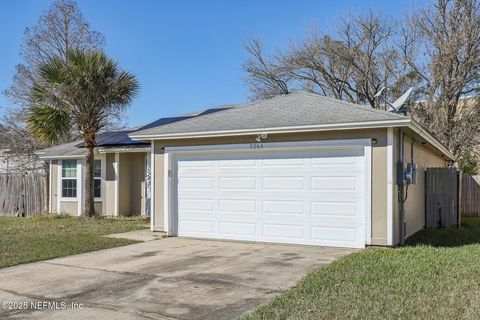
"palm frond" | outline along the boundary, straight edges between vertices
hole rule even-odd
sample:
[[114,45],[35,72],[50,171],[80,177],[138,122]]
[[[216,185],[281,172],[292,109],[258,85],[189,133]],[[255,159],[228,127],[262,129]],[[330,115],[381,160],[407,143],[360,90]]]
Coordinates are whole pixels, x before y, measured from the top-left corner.
[[68,134],[71,128],[71,119],[67,109],[59,109],[47,106],[35,106],[29,108],[29,112],[27,116],[27,128],[33,135],[43,142],[48,143],[56,143]]

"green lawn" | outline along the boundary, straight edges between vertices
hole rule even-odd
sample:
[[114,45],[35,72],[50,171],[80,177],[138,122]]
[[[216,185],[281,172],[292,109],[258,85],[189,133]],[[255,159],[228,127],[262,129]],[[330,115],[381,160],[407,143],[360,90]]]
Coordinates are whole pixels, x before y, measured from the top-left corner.
[[480,319],[480,218],[462,218],[462,229],[446,230],[425,230],[410,238],[405,247],[392,249],[375,248],[352,254],[317,270],[309,274],[294,288],[287,291],[243,318],[244,319]]
[[92,251],[135,243],[131,240],[102,237],[103,235],[140,229],[146,227],[146,220],[140,219],[111,219],[103,218],[89,219],[59,216],[20,218],[0,217],[0,268],[19,264]]

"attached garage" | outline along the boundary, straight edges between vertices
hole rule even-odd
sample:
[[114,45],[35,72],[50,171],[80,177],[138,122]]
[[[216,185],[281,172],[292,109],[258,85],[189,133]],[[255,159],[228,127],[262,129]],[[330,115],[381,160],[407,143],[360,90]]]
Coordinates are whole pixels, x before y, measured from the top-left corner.
[[179,236],[224,239],[362,248],[369,242],[370,210],[370,140],[344,140],[340,141],[322,141],[213,146],[169,148],[165,150],[171,157],[173,184],[171,188],[173,233]]
[[[152,230],[166,232],[169,236],[174,236],[358,248],[368,245],[392,246],[423,227],[424,183],[421,171],[430,166],[443,166],[454,158],[449,151],[410,118],[402,115],[331,99],[312,93],[299,92],[249,104],[209,109],[172,122],[167,122],[130,134],[134,140],[151,140],[152,188]],[[396,172],[398,162],[407,149],[414,150],[413,157],[404,158],[403,165],[417,165],[418,183],[409,188],[409,195],[404,207],[409,210],[405,215],[401,214]]]

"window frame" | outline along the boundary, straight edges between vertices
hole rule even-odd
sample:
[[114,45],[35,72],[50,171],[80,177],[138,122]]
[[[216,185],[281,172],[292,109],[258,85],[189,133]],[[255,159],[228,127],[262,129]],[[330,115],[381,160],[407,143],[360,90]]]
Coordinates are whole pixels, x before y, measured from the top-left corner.
[[[78,201],[79,197],[79,185],[78,181],[79,177],[79,160],[77,159],[64,159],[63,161],[62,159],[60,166],[59,178],[60,186],[59,184],[60,196],[59,194],[60,201],[67,202],[74,202]],[[65,196],[63,194],[63,181],[65,180],[75,180],[75,185],[76,183],[75,190],[75,197],[71,197]],[[65,177],[63,176],[64,168],[64,163],[68,161],[76,162],[75,163],[75,177]]]
[[[94,200],[97,202],[103,201],[104,187],[103,183],[104,177],[104,170],[105,172],[104,166],[105,160],[104,162],[103,157],[99,157],[101,158],[95,158],[94,161],[94,173],[93,171],[94,179],[94,193],[95,191],[95,181],[99,180],[100,182],[100,196],[95,196],[95,193],[94,196]],[[100,174],[99,176],[95,176],[95,162],[98,162],[96,161],[100,162]]]

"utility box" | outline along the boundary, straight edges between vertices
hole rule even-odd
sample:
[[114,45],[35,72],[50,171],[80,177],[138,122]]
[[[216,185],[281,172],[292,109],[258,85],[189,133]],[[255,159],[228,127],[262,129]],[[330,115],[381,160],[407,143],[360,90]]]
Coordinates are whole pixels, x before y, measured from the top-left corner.
[[417,167],[415,163],[408,163],[407,166],[405,173],[405,180],[407,184],[416,184],[417,182]]
[[408,184],[416,184],[417,180],[417,168],[415,163],[407,163],[406,169],[403,162],[397,162],[397,185],[401,185],[400,186]]

